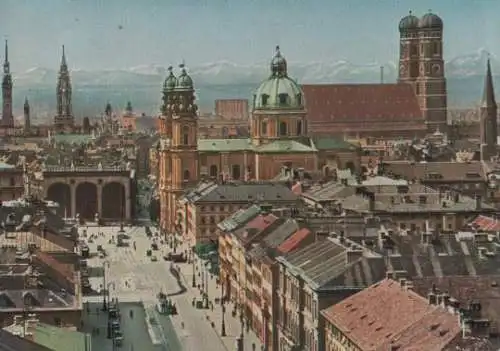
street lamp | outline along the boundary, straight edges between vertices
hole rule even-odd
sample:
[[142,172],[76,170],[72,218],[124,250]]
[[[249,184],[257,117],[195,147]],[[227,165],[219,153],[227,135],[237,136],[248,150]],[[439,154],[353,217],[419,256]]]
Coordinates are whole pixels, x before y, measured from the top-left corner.
[[106,295],[107,294],[105,289],[107,289],[106,278],[106,266],[107,266],[109,270],[109,261],[105,261],[102,263],[103,271],[103,300],[102,311],[106,311],[107,310],[107,306]]
[[192,274],[193,272],[192,277],[192,287],[195,288],[196,286],[196,279],[195,274],[196,276],[195,267],[195,258],[193,254],[192,259],[192,271],[193,269]]
[[224,283],[222,284],[221,297],[221,304],[222,312],[221,331],[221,336],[224,337],[226,336],[225,320],[225,316],[224,291]]

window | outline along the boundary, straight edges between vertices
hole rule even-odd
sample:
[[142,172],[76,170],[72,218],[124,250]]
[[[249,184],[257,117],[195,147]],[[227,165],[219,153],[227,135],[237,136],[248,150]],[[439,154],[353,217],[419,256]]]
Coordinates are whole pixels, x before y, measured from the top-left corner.
[[280,93],[282,94],[279,94],[279,104],[282,105],[287,105],[288,103],[288,94],[284,93]]
[[217,165],[211,165],[209,171],[209,176],[212,177],[217,177],[218,173],[218,170]]
[[189,170],[185,170],[183,173],[183,179],[184,181],[188,181],[190,178],[190,174]]
[[302,134],[302,121],[300,120],[298,121],[297,122],[297,133],[295,134],[300,135]]
[[261,135],[266,136],[267,134],[267,130],[268,126],[267,121],[262,121],[261,126]]
[[299,95],[298,93],[296,97],[297,103],[300,107],[302,104],[302,96],[299,92]]
[[286,122],[280,122],[279,127],[279,135],[282,136],[286,136],[287,134],[287,126]]
[[241,174],[240,165],[232,165],[232,178],[235,180],[239,180],[241,176]]
[[214,216],[210,216],[210,224],[215,224],[216,221]]
[[187,126],[183,126],[182,130],[183,136],[183,141],[182,139],[183,145],[188,145],[189,143],[189,127]]
[[10,178],[10,186],[15,186],[16,184],[15,178]]
[[206,222],[205,217],[202,216],[200,220],[201,224],[205,224]]
[[266,106],[268,104],[268,100],[269,96],[265,94],[264,94],[262,95],[261,96],[261,102],[262,106]]

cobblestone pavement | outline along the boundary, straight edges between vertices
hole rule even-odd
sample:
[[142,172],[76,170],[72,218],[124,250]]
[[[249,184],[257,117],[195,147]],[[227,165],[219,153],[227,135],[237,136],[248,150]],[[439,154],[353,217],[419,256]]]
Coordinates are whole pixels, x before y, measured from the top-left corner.
[[[213,308],[198,310],[198,313],[202,313],[211,321],[215,322],[215,329],[218,335],[221,336],[222,314],[222,308],[219,304],[215,304],[215,299],[221,297],[221,287],[217,285],[217,281],[215,276],[211,278],[208,273],[208,293],[209,299],[213,304]],[[236,338],[241,335],[242,331],[241,322],[239,316],[233,317],[231,312],[235,306],[231,303],[226,303],[224,316],[225,324],[226,337],[221,337],[228,350],[235,350]],[[198,288],[192,288],[193,267],[192,264],[184,263],[186,264],[178,264],[185,281],[185,283],[188,288],[188,295],[192,302],[193,297],[201,298],[201,294]],[[249,331],[243,330],[243,345],[245,351],[250,351],[254,350],[261,351],[261,341],[253,331]],[[196,260],[196,284],[201,286],[202,280],[201,275],[206,276],[206,269],[204,264],[200,260]],[[183,252],[190,249],[185,245],[181,245],[177,252]],[[197,275],[200,271],[200,276]]]
[[[222,340],[218,334],[221,330],[213,328],[204,313],[193,308],[191,303],[194,292],[187,286],[188,290],[179,294],[181,289],[170,271],[170,263],[163,260],[163,255],[167,253],[166,246],[158,251],[153,251],[153,255],[157,256],[158,262],[152,262],[150,257],[146,257],[146,251],[151,247],[151,241],[146,235],[144,229],[139,227],[125,228],[126,234],[130,236],[130,247],[117,247],[113,244],[108,243],[112,236],[116,236],[119,227],[88,227],[87,236],[94,233],[103,232],[105,236],[99,236],[95,242],[89,244],[90,252],[96,252],[97,245],[101,245],[108,254],[106,258],[93,257],[88,260],[89,267],[104,267],[106,272],[106,286],[103,277],[91,277],[90,282],[94,288],[109,286],[110,298],[117,297],[122,302],[134,302],[143,301],[146,311],[154,310],[157,300],[156,296],[160,291],[173,296],[171,297],[177,308],[179,314],[171,318],[171,323],[184,351],[197,351],[202,350],[219,351],[234,350],[234,337],[232,341]],[[103,296],[89,296],[84,299],[92,303],[102,302]],[[161,333],[168,334],[158,336],[159,340],[169,339],[167,325]],[[134,251],[133,241],[137,245]]]

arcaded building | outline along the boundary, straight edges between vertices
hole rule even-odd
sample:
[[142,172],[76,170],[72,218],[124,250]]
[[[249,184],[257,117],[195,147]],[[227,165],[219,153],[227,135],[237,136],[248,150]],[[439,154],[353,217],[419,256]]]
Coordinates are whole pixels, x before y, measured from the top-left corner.
[[287,62],[277,47],[276,53],[271,62],[269,77],[263,81],[253,95],[250,138],[218,139],[197,139],[198,120],[193,81],[183,66],[180,75],[176,78],[172,68],[164,84],[162,113],[160,117],[159,130],[161,137],[158,147],[160,204],[161,208],[161,228],[171,233],[182,227],[184,212],[177,209],[179,199],[186,189],[194,187],[200,179],[209,178],[216,180],[267,180],[275,178],[284,168],[307,171],[321,171],[328,173],[334,169],[359,168],[359,151],[357,147],[341,140],[330,137],[309,137],[306,104],[302,87],[288,75]]

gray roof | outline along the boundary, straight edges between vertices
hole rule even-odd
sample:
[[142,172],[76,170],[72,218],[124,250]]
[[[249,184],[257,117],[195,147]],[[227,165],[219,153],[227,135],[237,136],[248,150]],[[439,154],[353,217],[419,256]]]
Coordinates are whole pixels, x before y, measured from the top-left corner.
[[225,232],[230,232],[235,230],[243,226],[261,213],[261,207],[257,205],[253,205],[248,208],[239,210],[218,224],[219,229]]
[[31,341],[12,334],[4,329],[0,329],[0,351],[52,351],[48,348]]
[[284,184],[271,182],[234,182],[219,184],[202,182],[194,189],[185,195],[185,199],[190,202],[197,203],[216,203],[218,202],[247,203],[255,201],[272,202],[291,202],[299,200],[299,196],[295,194]]
[[347,256],[347,251],[345,247],[341,246],[330,240],[320,240],[302,249],[296,251],[283,257],[278,258],[293,274],[298,275],[313,289],[320,289],[330,281],[343,273],[348,265]]
[[284,241],[298,230],[300,229],[298,223],[293,219],[287,219],[286,221],[273,230],[264,238],[263,237],[263,242],[267,247],[272,248],[276,248],[284,242]]

